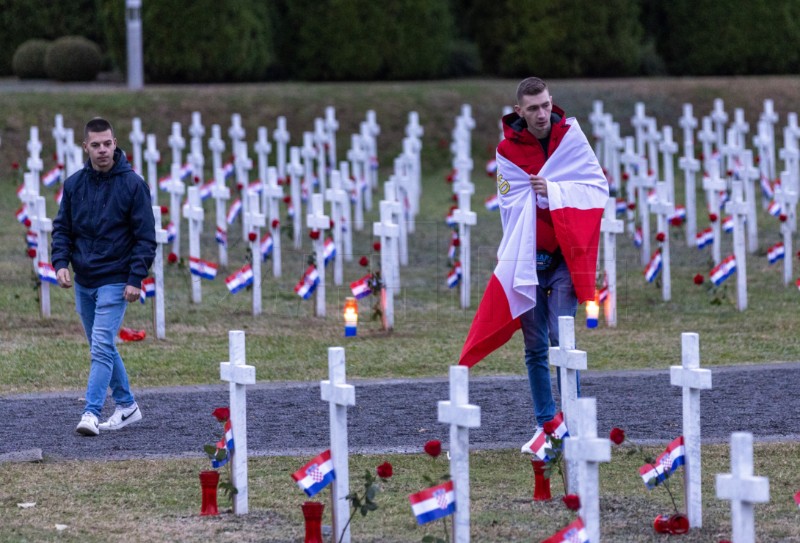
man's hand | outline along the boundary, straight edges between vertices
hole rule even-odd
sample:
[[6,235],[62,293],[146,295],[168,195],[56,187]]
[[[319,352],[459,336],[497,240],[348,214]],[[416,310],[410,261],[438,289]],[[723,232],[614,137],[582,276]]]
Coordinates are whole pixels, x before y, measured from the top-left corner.
[[547,188],[547,181],[545,178],[538,175],[530,174],[529,177],[531,186],[536,194],[547,198],[548,193]]
[[126,285],[124,292],[124,297],[126,301],[130,302],[134,302],[140,298],[140,289],[130,285]]
[[57,271],[56,275],[57,281],[60,287],[67,289],[72,287],[72,284],[69,269],[67,268],[62,268]]

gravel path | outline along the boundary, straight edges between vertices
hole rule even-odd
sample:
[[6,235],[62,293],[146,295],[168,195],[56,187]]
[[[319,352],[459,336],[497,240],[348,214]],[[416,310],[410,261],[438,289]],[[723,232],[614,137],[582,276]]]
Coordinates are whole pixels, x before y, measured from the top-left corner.
[[[82,392],[17,395],[0,398],[0,413],[5,423],[0,428],[0,454],[36,448],[41,449],[45,458],[110,460],[152,457],[202,457],[202,445],[211,442],[219,428],[210,411],[228,404],[228,385],[215,385],[135,390],[144,420],[117,432],[104,432],[97,438],[85,438],[73,432],[83,408]],[[703,443],[727,442],[732,431],[751,431],[758,441],[800,441],[800,398],[796,390],[798,362],[713,368],[713,389],[701,392]],[[449,429],[436,421],[437,401],[447,399],[448,387],[445,379],[410,379],[406,380],[352,381],[356,388],[356,405],[348,410],[350,451],[366,453],[419,452],[427,439],[439,439],[446,444]],[[582,394],[598,400],[598,433],[605,436],[614,425],[625,429],[629,438],[644,443],[666,443],[681,433],[681,389],[669,385],[668,371],[583,372]],[[328,405],[320,399],[319,382],[302,383],[260,383],[248,388],[248,444],[252,455],[313,455],[328,447]],[[471,447],[483,449],[517,448],[531,436],[531,402],[525,377],[474,377],[470,382],[470,402],[481,406],[481,427],[470,432]],[[108,416],[114,408],[108,400],[103,417]]]

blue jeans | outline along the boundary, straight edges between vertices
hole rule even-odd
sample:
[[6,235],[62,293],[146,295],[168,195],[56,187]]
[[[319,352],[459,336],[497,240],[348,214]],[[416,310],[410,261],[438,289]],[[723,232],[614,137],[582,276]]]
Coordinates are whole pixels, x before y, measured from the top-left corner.
[[[551,270],[538,272],[537,298],[535,307],[520,316],[525,348],[525,359],[534,408],[535,421],[540,426],[554,418],[556,409],[553,397],[549,364],[549,346],[559,346],[558,335],[558,316],[575,316],[577,308],[577,300],[571,278],[566,263],[562,260],[560,264]],[[558,374],[558,386],[560,392],[560,374]],[[578,395],[580,395],[580,387],[578,383]]]
[[100,416],[108,388],[112,389],[112,396],[116,404],[125,407],[132,405],[135,401],[129,386],[127,372],[115,344],[115,338],[122,323],[127,306],[127,302],[123,296],[126,284],[120,283],[105,285],[98,288],[86,288],[75,282],[76,310],[81,318],[90,347],[91,363],[85,398],[86,402],[84,411]]

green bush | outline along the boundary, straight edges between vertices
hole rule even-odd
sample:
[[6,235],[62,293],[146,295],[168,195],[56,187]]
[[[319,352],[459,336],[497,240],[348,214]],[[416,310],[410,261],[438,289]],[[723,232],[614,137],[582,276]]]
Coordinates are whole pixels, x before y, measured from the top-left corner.
[[13,55],[12,64],[14,74],[23,79],[41,79],[47,77],[45,66],[45,57],[51,42],[47,40],[39,39],[32,39],[24,42],[17,48]]
[[458,39],[451,42],[448,48],[448,58],[445,75],[449,77],[464,77],[479,74],[481,70],[480,56],[477,45],[473,42],[462,39]]
[[[144,69],[146,79],[151,82],[228,82],[265,80],[274,57],[268,9],[264,2],[256,0],[195,0],[189,3],[182,0],[143,1],[142,13]],[[103,23],[114,63],[126,73],[126,27],[123,10],[119,10],[120,0],[98,0]]]
[[48,77],[60,81],[94,81],[102,66],[102,54],[98,45],[82,36],[64,36],[54,41],[48,49],[45,58],[45,70]]

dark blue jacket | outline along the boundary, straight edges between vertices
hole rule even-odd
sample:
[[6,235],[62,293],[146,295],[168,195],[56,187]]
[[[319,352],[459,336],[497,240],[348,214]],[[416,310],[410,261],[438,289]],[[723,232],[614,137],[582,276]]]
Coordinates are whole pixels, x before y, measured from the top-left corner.
[[72,264],[76,282],[88,289],[114,283],[123,283],[140,288],[154,259],[156,247],[154,219],[148,185],[134,172],[124,153],[118,147],[114,153],[114,165],[108,173],[95,171],[88,160],[83,168],[65,181],[61,205],[53,225],[52,240],[52,263],[56,271]]

